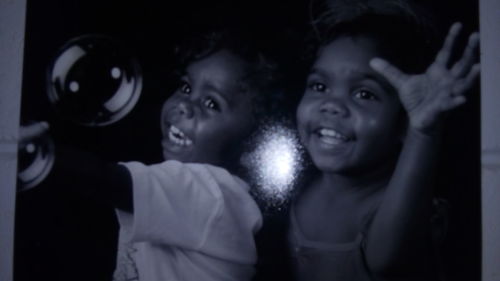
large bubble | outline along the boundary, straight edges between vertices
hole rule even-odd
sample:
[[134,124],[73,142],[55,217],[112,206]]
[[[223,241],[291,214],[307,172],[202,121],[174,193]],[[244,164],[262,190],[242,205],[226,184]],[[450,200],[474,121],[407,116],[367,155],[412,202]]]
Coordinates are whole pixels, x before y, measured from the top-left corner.
[[138,100],[142,89],[142,75],[139,64],[129,53],[112,38],[100,35],[85,35],[71,40],[63,46],[49,67],[47,79],[48,85],[48,95],[49,99],[59,113],[65,118],[82,125],[91,126],[104,126],[118,121],[131,111]]

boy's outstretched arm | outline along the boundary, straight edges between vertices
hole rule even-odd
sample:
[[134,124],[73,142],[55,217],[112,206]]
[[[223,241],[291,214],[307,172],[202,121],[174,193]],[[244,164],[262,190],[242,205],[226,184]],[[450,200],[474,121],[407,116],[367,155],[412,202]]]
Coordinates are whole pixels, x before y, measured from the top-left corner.
[[475,63],[475,54],[478,43],[478,33],[472,34],[461,58],[453,66],[448,67],[452,49],[462,26],[457,22],[451,28],[442,48],[425,73],[418,75],[409,75],[402,72],[382,59],[373,59],[369,64],[387,79],[396,89],[409,118],[409,126],[403,147],[395,170],[367,235],[366,246],[366,257],[368,265],[374,274],[387,280],[404,278],[427,271],[432,252],[430,246],[430,219],[432,207],[433,187],[433,180],[438,148],[440,123],[443,113],[457,107],[465,102],[465,92],[471,88],[479,72],[479,65]]
[[[132,184],[131,177],[127,169],[121,165],[104,161],[92,153],[78,150],[70,147],[56,146],[55,153],[55,162],[49,175],[50,180],[59,186],[72,189],[75,194],[82,197],[109,201],[114,207],[131,212],[133,211],[132,188]],[[21,126],[19,134],[19,146],[21,150],[30,142],[46,133],[49,127],[47,122],[39,122],[26,126]]]

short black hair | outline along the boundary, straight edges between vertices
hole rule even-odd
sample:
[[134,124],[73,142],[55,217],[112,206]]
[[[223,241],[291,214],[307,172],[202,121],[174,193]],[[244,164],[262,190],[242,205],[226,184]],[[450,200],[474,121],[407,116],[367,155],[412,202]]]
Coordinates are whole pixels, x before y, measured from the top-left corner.
[[408,73],[416,73],[423,72],[426,68],[433,60],[437,48],[436,39],[436,33],[427,25],[417,21],[410,17],[396,14],[392,15],[384,14],[367,13],[349,20],[337,22],[329,26],[324,22],[316,37],[311,36],[312,47],[309,48],[309,53],[306,57],[312,62],[320,48],[341,37],[352,37],[365,36],[374,40],[382,57],[388,60],[402,70]]

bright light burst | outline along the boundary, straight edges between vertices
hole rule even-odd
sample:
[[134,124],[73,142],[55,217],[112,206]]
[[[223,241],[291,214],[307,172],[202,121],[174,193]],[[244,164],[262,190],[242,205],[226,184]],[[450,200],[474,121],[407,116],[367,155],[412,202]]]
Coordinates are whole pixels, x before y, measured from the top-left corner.
[[302,159],[297,138],[293,131],[285,127],[273,125],[265,127],[257,139],[257,146],[253,153],[250,154],[247,160],[259,192],[268,201],[273,203],[285,201],[289,196],[294,186],[295,181],[302,166]]

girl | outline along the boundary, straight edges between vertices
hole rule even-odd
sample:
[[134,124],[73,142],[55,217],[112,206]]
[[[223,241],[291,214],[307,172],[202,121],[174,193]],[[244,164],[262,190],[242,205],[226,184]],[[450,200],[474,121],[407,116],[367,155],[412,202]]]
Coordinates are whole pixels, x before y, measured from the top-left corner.
[[334,26],[328,31],[318,50],[307,79],[307,87],[297,110],[297,124],[300,137],[317,171],[310,179],[291,208],[289,236],[297,280],[434,280],[436,268],[432,260],[430,221],[433,192],[432,181],[441,120],[444,113],[457,107],[465,102],[464,94],[472,85],[478,74],[479,66],[473,62],[479,35],[472,34],[461,58],[449,67],[452,48],[462,25],[456,23],[452,26],[442,48],[427,69],[421,68],[427,61],[421,57],[423,41],[413,23],[397,16],[367,14]]

